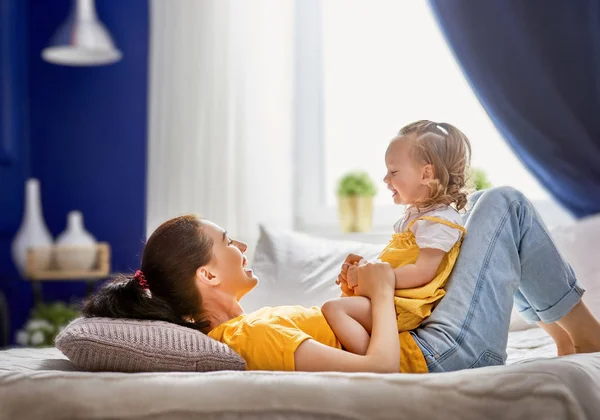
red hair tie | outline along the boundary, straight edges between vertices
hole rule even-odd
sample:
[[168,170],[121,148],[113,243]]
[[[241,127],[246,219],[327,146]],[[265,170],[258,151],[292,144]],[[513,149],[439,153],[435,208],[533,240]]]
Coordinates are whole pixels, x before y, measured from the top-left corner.
[[142,271],[141,270],[137,270],[132,278],[137,281],[142,288],[146,290],[149,289],[149,285]]

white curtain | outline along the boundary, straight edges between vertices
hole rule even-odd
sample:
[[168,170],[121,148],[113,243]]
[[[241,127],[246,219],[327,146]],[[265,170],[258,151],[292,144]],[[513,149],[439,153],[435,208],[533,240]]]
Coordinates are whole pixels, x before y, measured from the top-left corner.
[[153,0],[151,4],[151,34],[147,229],[148,235],[161,223],[169,218],[186,213],[198,213],[226,228],[232,236],[253,244],[258,234],[258,222],[281,227],[291,227],[293,219],[292,207],[293,67],[293,0]]

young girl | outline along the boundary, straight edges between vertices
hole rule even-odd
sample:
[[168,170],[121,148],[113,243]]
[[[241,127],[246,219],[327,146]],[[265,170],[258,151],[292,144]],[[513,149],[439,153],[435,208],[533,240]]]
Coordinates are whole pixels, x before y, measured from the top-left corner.
[[[416,329],[430,314],[434,306],[445,294],[444,286],[455,264],[465,232],[459,210],[463,209],[467,201],[464,190],[466,173],[469,164],[471,149],[468,139],[461,131],[449,124],[423,120],[408,125],[400,130],[397,136],[389,144],[385,157],[387,172],[384,180],[392,194],[394,203],[406,205],[405,215],[394,225],[394,233],[389,245],[379,254],[379,259],[390,264],[395,271],[395,305],[399,332]],[[351,266],[345,265],[338,279],[350,297],[332,300],[323,305],[322,312],[344,348],[354,353],[365,354],[368,347],[371,328],[371,304],[368,298],[351,295],[358,282],[356,277],[358,257]]]

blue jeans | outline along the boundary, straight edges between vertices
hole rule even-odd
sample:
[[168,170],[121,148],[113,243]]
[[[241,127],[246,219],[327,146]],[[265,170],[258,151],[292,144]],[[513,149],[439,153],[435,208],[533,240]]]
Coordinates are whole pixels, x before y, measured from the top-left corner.
[[433,312],[412,335],[424,354],[430,372],[441,372],[503,364],[506,360],[506,349],[511,312],[513,304],[527,321],[551,323],[558,320],[568,313],[580,300],[584,290],[577,282],[574,272],[558,252],[537,212],[523,194],[510,187],[499,187],[476,193],[470,198],[469,210],[465,216],[467,233],[461,248],[460,254],[446,287],[447,293]]

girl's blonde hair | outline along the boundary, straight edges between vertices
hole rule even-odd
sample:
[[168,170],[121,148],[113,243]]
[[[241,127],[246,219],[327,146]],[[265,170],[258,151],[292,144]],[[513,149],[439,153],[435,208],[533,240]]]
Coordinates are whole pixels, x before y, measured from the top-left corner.
[[427,120],[420,120],[407,125],[398,132],[398,137],[410,136],[411,150],[414,158],[425,164],[432,164],[434,171],[434,178],[430,184],[430,197],[414,204],[418,209],[427,209],[437,204],[455,205],[457,210],[463,209],[467,203],[466,179],[471,157],[471,146],[469,140],[459,129],[448,123],[438,123]]

